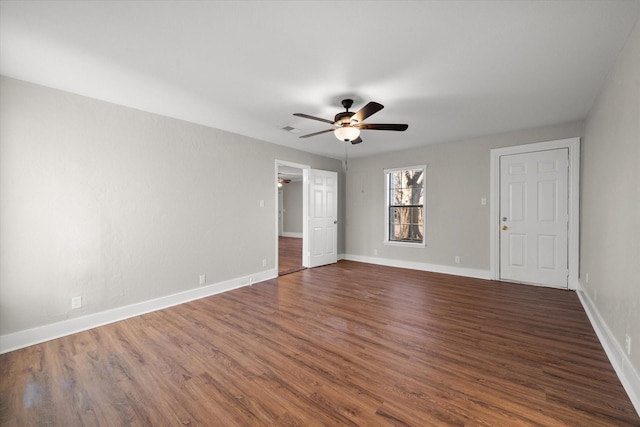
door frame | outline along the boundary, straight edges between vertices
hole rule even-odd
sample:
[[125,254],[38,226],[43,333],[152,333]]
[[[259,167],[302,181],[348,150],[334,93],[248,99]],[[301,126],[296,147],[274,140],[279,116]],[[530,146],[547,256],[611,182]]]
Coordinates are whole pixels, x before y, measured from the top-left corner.
[[569,152],[568,201],[568,267],[569,273],[567,285],[568,289],[575,290],[579,288],[578,278],[579,274],[579,192],[580,170],[580,137],[571,138],[500,148],[491,150],[490,169],[490,271],[492,280],[500,280],[500,224],[499,220],[500,210],[500,157],[515,154],[520,154],[564,148],[568,148]]
[[277,185],[279,166],[286,166],[301,169],[303,176],[303,195],[302,199],[303,207],[302,206],[303,218],[302,224],[303,230],[303,248],[302,263],[303,267],[308,268],[309,264],[308,231],[308,190],[309,170],[312,168],[308,165],[300,164],[283,160],[276,159],[275,162],[274,181],[273,179],[275,198],[275,261],[274,263],[276,272],[278,272],[279,267],[278,263],[279,259],[279,231],[278,224],[279,220],[278,215],[278,191],[279,189]]

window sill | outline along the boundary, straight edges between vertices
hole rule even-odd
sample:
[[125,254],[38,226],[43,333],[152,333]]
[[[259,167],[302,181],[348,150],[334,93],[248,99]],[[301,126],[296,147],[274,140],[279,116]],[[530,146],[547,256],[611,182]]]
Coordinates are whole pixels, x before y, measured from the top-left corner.
[[427,243],[423,242],[420,243],[416,242],[392,241],[391,241],[388,240],[384,241],[384,245],[395,246],[409,247],[418,248],[425,248]]

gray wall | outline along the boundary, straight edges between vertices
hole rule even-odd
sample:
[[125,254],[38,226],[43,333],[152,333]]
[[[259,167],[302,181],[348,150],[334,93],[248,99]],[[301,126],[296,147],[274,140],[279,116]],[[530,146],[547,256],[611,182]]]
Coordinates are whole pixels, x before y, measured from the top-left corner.
[[[640,25],[637,24],[586,121],[583,145],[581,214],[581,283],[621,348],[624,349],[625,333],[632,337],[631,363],[640,374]],[[585,280],[588,272],[590,281]]]
[[[340,202],[344,202],[344,180],[341,162],[213,129],[2,77],[0,81],[0,335],[170,295],[198,287],[200,274],[207,274],[207,285],[274,268],[276,239],[275,200],[275,158],[339,172]],[[70,299],[82,294],[84,307],[71,312]],[[343,230],[339,231],[339,251],[344,252]],[[344,219],[344,203],[338,214]],[[262,267],[262,259],[268,259],[268,267]]]
[[302,181],[293,181],[288,184],[283,185],[283,203],[285,211],[283,215],[283,231],[286,233],[292,233],[303,234],[303,191]]
[[[406,261],[447,267],[480,270],[490,271],[490,226],[489,222],[490,192],[490,150],[494,148],[582,136],[583,122],[573,122],[553,126],[479,138],[451,143],[426,146],[421,148],[365,158],[351,159],[347,176],[347,200],[346,249],[348,256],[381,258],[401,263]],[[384,168],[411,166],[427,163],[426,232],[426,248],[402,247],[384,245]],[[455,255],[461,256],[461,264],[454,264]],[[487,198],[487,205],[481,205],[481,198]]]

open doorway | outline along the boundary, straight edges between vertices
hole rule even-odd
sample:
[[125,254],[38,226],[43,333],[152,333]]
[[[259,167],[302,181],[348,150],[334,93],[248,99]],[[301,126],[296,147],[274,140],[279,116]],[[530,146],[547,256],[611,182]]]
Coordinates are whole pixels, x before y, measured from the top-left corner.
[[303,253],[305,245],[305,230],[304,211],[306,195],[304,181],[305,171],[309,169],[309,166],[276,160],[276,177],[277,235],[276,239],[277,245],[276,249],[278,274],[279,276],[292,273],[304,269]]

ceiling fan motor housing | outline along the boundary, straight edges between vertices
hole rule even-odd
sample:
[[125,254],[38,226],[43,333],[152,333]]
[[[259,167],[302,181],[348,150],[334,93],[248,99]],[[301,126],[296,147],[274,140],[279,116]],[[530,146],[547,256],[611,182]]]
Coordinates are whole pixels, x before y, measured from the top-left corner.
[[352,112],[342,112],[337,114],[336,115],[334,121],[335,121],[334,125],[341,127],[350,124],[350,121],[351,117],[356,113]]

